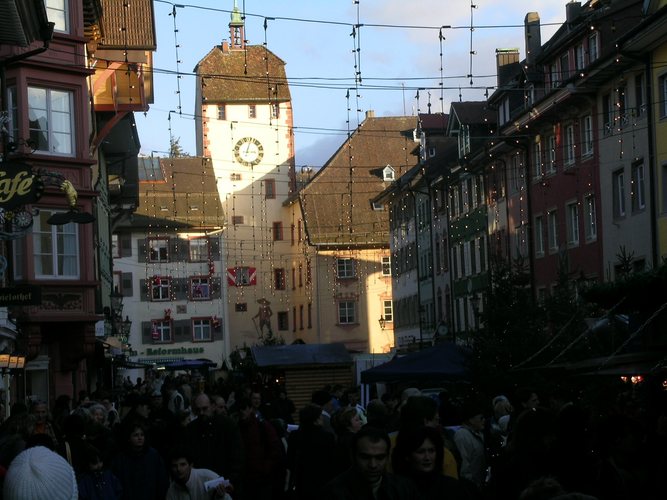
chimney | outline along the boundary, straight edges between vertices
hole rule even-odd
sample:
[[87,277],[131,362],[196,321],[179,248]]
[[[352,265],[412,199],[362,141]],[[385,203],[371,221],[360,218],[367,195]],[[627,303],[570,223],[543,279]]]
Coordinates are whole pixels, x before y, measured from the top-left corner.
[[566,23],[570,24],[574,23],[579,16],[581,12],[581,2],[577,1],[572,1],[566,4]]
[[367,119],[376,117],[375,116],[375,111],[373,110],[367,110],[365,113],[365,118]]
[[524,22],[525,30],[526,65],[530,68],[534,67],[537,58],[541,50],[541,27],[539,14],[536,12],[530,12],[526,14]]
[[229,42],[226,40],[225,39],[222,43],[222,52],[225,53],[229,52]]
[[519,61],[519,48],[510,48],[508,49],[496,49],[497,75],[497,81],[498,87],[502,86],[511,80],[515,73],[515,66]]

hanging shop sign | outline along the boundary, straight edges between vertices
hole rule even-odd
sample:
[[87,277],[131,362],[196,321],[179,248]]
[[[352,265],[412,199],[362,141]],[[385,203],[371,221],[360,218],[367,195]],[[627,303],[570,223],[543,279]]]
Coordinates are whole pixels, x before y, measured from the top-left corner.
[[33,174],[30,166],[24,163],[13,161],[0,162],[0,209],[6,210],[10,210],[20,206],[33,203],[39,200],[42,194],[44,188],[39,176]]

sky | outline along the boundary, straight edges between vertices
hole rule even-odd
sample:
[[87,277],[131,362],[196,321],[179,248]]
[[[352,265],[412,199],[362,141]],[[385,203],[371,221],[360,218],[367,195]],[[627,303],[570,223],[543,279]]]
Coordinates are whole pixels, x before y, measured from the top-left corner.
[[[237,5],[245,14],[245,37],[249,45],[265,45],[285,62],[293,104],[296,165],[317,168],[325,163],[364,118],[366,111],[373,110],[376,116],[399,116],[419,113],[433,112],[448,112],[451,101],[485,100],[485,93],[491,94],[496,83],[495,48],[518,48],[522,59],[525,55],[523,22],[527,12],[538,12],[541,20],[542,43],[546,42],[565,19],[566,0],[473,0],[450,0],[237,0]],[[186,3],[154,0],[156,30],[158,47],[154,59],[155,100],[147,113],[136,115],[142,154],[164,156],[169,152],[170,137],[178,139],[184,153],[196,154],[194,123],[195,66],[215,46],[229,39],[229,22],[234,0],[191,0]]]

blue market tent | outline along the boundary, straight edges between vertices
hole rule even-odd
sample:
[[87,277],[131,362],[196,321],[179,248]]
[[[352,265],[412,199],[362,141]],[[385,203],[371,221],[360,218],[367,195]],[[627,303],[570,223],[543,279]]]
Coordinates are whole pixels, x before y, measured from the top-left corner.
[[468,352],[463,348],[451,342],[442,342],[426,349],[395,358],[383,364],[361,372],[361,383],[366,384],[379,382],[438,381],[465,381],[469,378]]

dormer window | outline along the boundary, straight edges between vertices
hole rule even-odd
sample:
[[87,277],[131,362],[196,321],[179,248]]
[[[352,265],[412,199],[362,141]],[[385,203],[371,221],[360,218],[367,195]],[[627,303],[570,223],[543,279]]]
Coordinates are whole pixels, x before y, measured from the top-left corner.
[[393,182],[395,179],[395,170],[389,165],[387,165],[383,170],[383,181],[388,182]]

